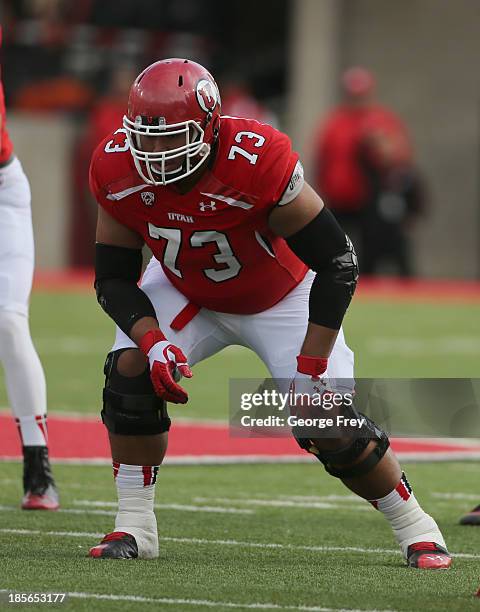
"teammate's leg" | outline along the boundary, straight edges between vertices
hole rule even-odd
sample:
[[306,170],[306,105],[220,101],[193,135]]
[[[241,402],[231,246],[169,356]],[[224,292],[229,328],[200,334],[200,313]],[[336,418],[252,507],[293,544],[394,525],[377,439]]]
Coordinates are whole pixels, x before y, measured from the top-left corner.
[[0,171],[0,361],[4,369],[8,398],[21,438],[24,461],[24,497],[22,503],[23,509],[39,509],[54,510],[58,508],[58,498],[49,463],[47,443],[46,412],[46,389],[44,372],[31,338],[28,320],[28,304],[33,274],[34,258],[33,235],[30,206],[30,192],[27,179],[18,160],[14,159],[11,163]]
[[[104,537],[101,543],[90,550],[90,557],[117,558],[155,558],[158,554],[158,536],[154,508],[155,487],[159,468],[166,453],[170,423],[165,402],[155,394],[150,378],[148,363],[144,355],[122,331],[117,329],[117,339],[105,365],[106,382],[104,392],[102,418],[108,430],[119,505],[113,532]],[[171,342],[183,350],[191,366],[218,351],[229,343],[228,339],[208,313],[201,312],[180,331],[170,329],[171,320],[187,305],[187,300],[170,283],[156,261],[147,268],[142,283],[142,288],[149,296],[156,309],[160,327]]]
[[[445,543],[434,519],[424,512],[416,500],[384,433],[372,421],[367,420],[360,437],[349,440],[337,438],[296,439],[302,448],[314,454],[324,465],[330,474],[339,478],[353,492],[371,502],[373,506],[382,512],[391,526],[408,564],[417,567],[445,568],[452,562],[445,549]],[[266,364],[273,376],[284,388],[295,375],[296,357],[299,353],[306,333],[309,291],[313,276],[309,276],[281,302],[267,311],[251,317],[251,321],[245,320],[242,336]],[[351,382],[353,390],[354,362],[353,353],[345,343],[342,329],[340,331],[328,362],[327,378]],[[353,413],[347,416],[355,416],[356,410],[352,409]]]

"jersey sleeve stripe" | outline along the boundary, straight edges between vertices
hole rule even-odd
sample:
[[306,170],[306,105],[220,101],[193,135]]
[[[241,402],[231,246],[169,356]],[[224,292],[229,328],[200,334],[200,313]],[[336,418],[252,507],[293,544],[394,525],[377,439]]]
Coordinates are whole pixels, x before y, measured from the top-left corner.
[[142,185],[132,187],[116,193],[109,193],[106,197],[110,200],[117,201],[122,199],[126,197],[143,189],[149,186],[146,184],[140,184]]

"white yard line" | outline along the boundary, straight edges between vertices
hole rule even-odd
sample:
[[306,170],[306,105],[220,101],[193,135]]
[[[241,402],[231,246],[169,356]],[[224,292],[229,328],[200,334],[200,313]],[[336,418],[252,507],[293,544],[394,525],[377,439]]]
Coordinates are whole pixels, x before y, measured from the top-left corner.
[[20,535],[37,535],[48,536],[69,537],[92,538],[98,539],[103,538],[105,534],[101,533],[89,532],[82,532],[60,531],[46,531],[23,529],[3,528],[5,529],[0,529],[0,533],[6,533]]
[[[166,509],[186,511],[197,512],[203,512],[229,514],[253,514],[254,511],[250,509],[240,509],[228,507],[185,504],[177,504],[173,503],[167,504],[154,504],[154,509]],[[95,507],[112,507],[116,508],[118,504],[116,501],[81,500],[75,500],[71,503],[76,506]]]
[[[173,605],[175,606],[184,605],[198,606],[215,608],[219,607],[236,609],[275,610],[290,610],[306,612],[395,612],[392,610],[359,609],[333,608],[328,608],[315,606],[297,605],[292,606],[269,603],[254,603],[226,602],[211,600],[172,598],[154,598],[132,595],[121,595],[105,594],[82,592],[68,592],[67,595],[72,598],[117,601],[126,601],[134,603],[147,603]],[[14,590],[4,589],[0,589],[0,593],[16,592]]]
[[[338,502],[356,505],[365,506],[365,501],[357,496],[352,494],[347,494],[343,495],[339,494],[330,494],[328,495],[310,495],[306,496],[300,495],[280,495],[274,498],[271,498],[267,501],[282,502],[292,502],[306,504],[328,502]],[[75,500],[73,504],[83,505],[106,506],[115,505],[115,502],[105,502],[81,500]],[[17,485],[20,489],[21,483],[20,479],[0,478],[0,485]],[[62,489],[74,489],[85,490],[86,485],[79,483],[62,483]],[[247,503],[251,498],[230,498],[227,503]],[[88,490],[92,489],[105,491],[105,486],[88,484]],[[212,502],[216,498],[196,497],[192,501],[207,501]],[[305,507],[314,507],[307,504]],[[477,497],[480,499],[480,493]],[[337,504],[334,508],[338,508]]]
[[[206,506],[169,504],[155,504],[155,509],[173,509],[210,512],[241,514],[251,514],[255,511],[248,509],[240,509],[230,506],[241,505],[247,505],[269,507],[289,508],[312,509],[342,509],[342,505],[325,502],[314,502],[298,501],[286,499],[258,499],[222,498],[194,497],[193,501],[198,503],[229,504],[228,507],[213,505]],[[75,500],[71,503],[76,506],[95,507],[117,507],[117,502],[111,501],[83,500]],[[367,511],[371,511],[371,507],[363,500],[359,500],[359,506],[354,510]]]
[[128,601],[144,603],[156,603],[176,605],[185,605],[211,607],[216,607],[265,610],[287,610],[307,612],[395,612],[392,610],[387,610],[381,611],[369,609],[348,609],[328,608],[316,606],[298,605],[293,606],[270,603],[245,603],[225,602],[210,600],[180,599],[164,598],[149,598],[134,596],[129,596],[107,595],[87,593],[78,593],[72,592],[68,596],[89,599],[89,598],[114,600],[121,601]]
[[[320,509],[339,509],[343,506],[329,502],[315,501],[298,501],[286,499],[281,500],[269,499],[262,499],[216,498],[195,497],[193,501],[201,503],[208,502],[230,504],[241,504],[257,506],[287,508]],[[367,506],[365,501],[363,501],[363,505],[355,509],[355,511],[360,510],[370,511],[372,508]]]
[[[398,555],[402,552],[397,549],[379,549],[381,548],[369,549],[360,547],[322,546],[312,546],[254,542],[245,542],[233,540],[209,540],[190,538],[161,537],[160,540],[181,543],[191,543],[204,544],[225,545],[240,546],[256,548],[299,550],[314,552],[342,552],[391,554]],[[453,557],[459,558],[480,559],[480,555],[465,553],[451,553]]]
[[[195,505],[169,504],[156,504],[155,509],[164,509],[199,513],[198,512],[225,514],[235,514],[250,515],[254,513],[254,510],[248,509],[236,509],[216,507]],[[116,502],[100,502],[100,505],[96,502],[87,502],[87,500],[82,500],[88,503],[78,505],[85,505],[86,507],[82,509],[68,508],[61,508],[56,512],[68,514],[87,514],[111,516],[116,516],[116,511],[98,509],[87,507],[90,506],[118,507]],[[0,505],[0,511],[9,511],[18,510],[18,507],[12,506]]]
[[[108,510],[103,510],[95,509],[89,510],[85,509],[61,508],[55,512],[66,514],[71,514],[86,515],[91,514],[96,515],[115,516],[116,512]],[[4,512],[14,511],[18,511],[19,507],[16,506],[0,505],[0,511],[6,511]]]
[[332,501],[338,501],[350,503],[360,503],[364,504],[366,502],[364,500],[353,494],[330,494],[326,495],[282,495],[278,496],[278,499],[282,499],[295,501],[302,502],[309,502]]
[[[347,552],[366,554],[384,554],[401,555],[400,549],[362,548],[364,547],[338,546],[312,546],[288,544],[265,542],[254,542],[231,540],[212,539],[177,537],[160,536],[159,541],[183,544],[200,544],[220,546],[235,546],[249,548],[271,549],[278,550],[297,550],[324,553]],[[76,532],[42,531],[38,530],[16,529],[0,528],[0,533],[8,533],[22,535],[52,535],[60,537],[90,537],[94,538],[103,537],[103,534]],[[476,559],[480,559],[480,554],[460,553],[451,553],[454,558]]]
[[463,493],[461,492],[451,493],[431,492],[431,496],[435,498],[449,500],[465,500],[476,501],[480,504],[480,489],[477,494]]
[[[306,454],[277,456],[257,455],[238,455],[226,456],[210,455],[170,457],[166,457],[162,464],[162,468],[180,466],[227,465],[258,464],[277,464],[318,463],[313,455]],[[480,451],[476,451],[433,453],[425,452],[414,453],[406,452],[396,452],[397,458],[403,463],[432,462],[475,461],[480,460]],[[111,466],[111,459],[105,457],[79,458],[73,458],[51,459],[51,463],[58,465],[73,465],[77,466],[94,465]],[[0,462],[21,463],[21,457],[0,456]]]

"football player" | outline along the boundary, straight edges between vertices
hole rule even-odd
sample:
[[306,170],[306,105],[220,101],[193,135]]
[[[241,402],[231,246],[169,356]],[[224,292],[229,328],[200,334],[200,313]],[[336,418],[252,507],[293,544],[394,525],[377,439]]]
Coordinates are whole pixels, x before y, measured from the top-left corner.
[[56,510],[59,506],[57,493],[52,475],[48,456],[46,418],[46,388],[44,372],[30,335],[28,316],[29,301],[34,267],[34,248],[31,215],[31,197],[29,184],[20,162],[14,154],[12,144],[7,131],[3,86],[0,79],[0,362],[4,368],[8,399],[18,427],[23,450],[23,478],[24,496],[22,502],[22,509]]
[[[353,355],[344,340],[341,324],[357,282],[357,264],[352,244],[314,190],[304,180],[302,166],[286,135],[258,121],[220,115],[220,98],[216,82],[205,68],[187,59],[169,59],[152,64],[141,73],[132,85],[123,126],[107,137],[94,152],[90,170],[90,186],[99,204],[96,243],[96,290],[99,303],[117,325],[116,341],[106,360],[102,417],[109,434],[119,505],[114,530],[89,551],[92,558],[157,558],[158,536],[154,510],[154,490],[158,470],[165,454],[170,423],[166,402],[186,403],[189,398],[178,377],[192,377],[191,366],[234,343],[249,347],[265,362],[275,380],[288,382],[313,394],[320,384],[336,379],[353,380]],[[386,434],[367,418],[360,437],[323,439],[296,436],[299,446],[316,456],[332,476],[340,478],[349,489],[370,502],[389,520],[408,565],[423,568],[448,568],[451,560],[436,522],[421,509],[391,449]],[[143,244],[147,244],[154,254],[139,285]]]

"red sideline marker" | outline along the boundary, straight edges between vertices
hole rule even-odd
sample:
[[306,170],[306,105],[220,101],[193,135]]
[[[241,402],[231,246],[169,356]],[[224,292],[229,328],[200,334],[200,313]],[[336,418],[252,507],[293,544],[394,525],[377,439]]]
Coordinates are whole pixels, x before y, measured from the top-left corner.
[[[242,462],[315,461],[314,457],[302,451],[293,438],[232,438],[227,424],[189,421],[174,421],[169,438],[168,463],[209,463]],[[106,429],[102,424],[99,416],[92,415],[80,417],[66,414],[50,413],[48,421],[50,456],[53,460],[66,460],[103,461],[108,464],[111,458]],[[474,441],[392,438],[392,446],[400,459],[425,460],[480,459],[480,442]],[[21,457],[21,448],[14,421],[9,412],[0,410],[0,459],[17,459]]]

